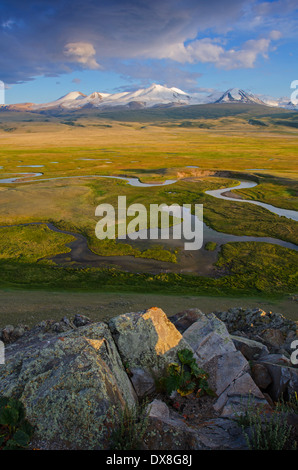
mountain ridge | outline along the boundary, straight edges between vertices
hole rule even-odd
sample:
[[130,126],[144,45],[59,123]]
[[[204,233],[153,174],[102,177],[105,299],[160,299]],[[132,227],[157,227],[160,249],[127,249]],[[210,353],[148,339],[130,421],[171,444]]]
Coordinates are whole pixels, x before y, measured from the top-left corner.
[[259,96],[238,88],[231,88],[224,92],[216,92],[209,94],[200,92],[196,93],[187,93],[176,87],[169,88],[165,86],[154,83],[149,87],[131,91],[115,93],[104,93],[95,91],[88,95],[78,91],[73,91],[66,94],[56,100],[46,103],[39,104],[29,103],[18,103],[1,107],[2,109],[9,110],[17,110],[38,112],[47,110],[68,111],[80,110],[93,108],[105,110],[109,108],[123,107],[125,109],[148,108],[158,107],[185,106],[201,104],[231,104],[236,103],[260,105],[271,107],[278,107],[288,109],[296,109],[294,105],[288,99],[282,98],[278,100],[267,96]]

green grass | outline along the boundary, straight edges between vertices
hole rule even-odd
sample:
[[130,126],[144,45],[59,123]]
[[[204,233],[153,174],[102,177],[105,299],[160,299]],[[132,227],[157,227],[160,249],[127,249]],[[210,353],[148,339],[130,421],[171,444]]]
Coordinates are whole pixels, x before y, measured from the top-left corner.
[[298,183],[295,181],[289,181],[285,182],[276,178],[276,179],[267,178],[266,180],[262,181],[255,188],[242,189],[239,191],[235,190],[233,191],[239,194],[244,198],[259,201],[270,204],[276,207],[280,207],[291,210],[298,210]]
[[[298,244],[298,223],[278,216],[260,207],[238,201],[217,200],[205,194],[206,190],[236,185],[239,178],[251,178],[260,183],[257,187],[238,191],[244,198],[262,201],[280,207],[297,210],[297,131],[296,127],[297,113],[290,111],[259,106],[233,105],[210,105],[175,108],[128,111],[115,109],[102,113],[93,110],[60,115],[5,112],[0,113],[0,132],[1,138],[0,165],[4,167],[0,172],[3,177],[20,172],[41,171],[45,174],[30,184],[0,185],[0,225],[9,225],[21,223],[51,221],[59,227],[85,235],[91,250],[101,255],[129,255],[179,263],[179,254],[160,245],[148,246],[97,240],[94,231],[97,220],[94,213],[96,205],[104,202],[116,205],[118,195],[126,195],[128,205],[136,202],[144,204],[148,208],[150,203],[204,204],[204,221],[215,230],[231,234],[272,237]],[[276,246],[264,244],[228,244],[223,247],[218,259],[218,267],[224,275],[218,278],[166,273],[160,275],[124,273],[114,270],[64,268],[36,263],[41,258],[69,251],[65,244],[73,238],[51,232],[44,226],[26,228],[1,229],[0,238],[1,285],[50,288],[83,289],[114,289],[151,291],[208,293],[215,295],[222,293],[283,293],[297,291],[297,252]],[[88,175],[138,176],[143,182],[179,179],[172,186],[143,188],[130,187],[123,181],[108,179],[63,179],[39,182],[38,179]],[[224,174],[207,177],[216,171],[228,171],[233,180],[223,178]],[[44,164],[44,167],[32,169],[19,166]],[[250,171],[246,168],[265,168],[267,171]],[[199,166],[195,170],[186,166]]]
[[0,228],[0,261],[3,262],[5,260],[9,261],[13,260],[22,263],[34,263],[40,260],[41,258],[50,257],[60,253],[66,253],[70,251],[70,248],[65,246],[66,243],[69,243],[75,239],[72,236],[54,232],[49,229],[46,225],[32,225],[28,226],[12,227],[4,228]]
[[205,245],[205,250],[210,251],[214,251],[216,249],[217,245],[217,243],[215,242],[207,242]]
[[293,292],[297,287],[297,278],[298,252],[277,246],[261,243],[231,243],[223,246],[219,257],[218,266],[223,275],[217,278],[212,278],[187,274],[165,273],[156,274],[144,273],[129,273],[114,269],[87,268],[83,269],[67,268],[36,263],[24,263],[20,264],[16,261],[1,261],[0,266],[0,287],[6,287],[39,288],[43,289],[47,288],[88,290],[155,292],[187,294],[230,295],[269,295],[275,296]]

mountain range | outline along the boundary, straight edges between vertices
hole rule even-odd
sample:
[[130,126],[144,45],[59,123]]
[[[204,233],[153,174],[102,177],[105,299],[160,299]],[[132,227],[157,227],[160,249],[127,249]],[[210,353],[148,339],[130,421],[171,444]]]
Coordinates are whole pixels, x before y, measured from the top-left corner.
[[80,109],[97,108],[105,110],[112,107],[123,107],[127,109],[137,109],[157,107],[168,107],[215,103],[219,104],[232,103],[257,104],[290,109],[296,109],[294,105],[287,99],[276,99],[266,96],[258,96],[237,88],[230,89],[223,93],[217,92],[209,94],[205,93],[186,93],[180,89],[173,87],[171,88],[153,83],[150,87],[131,92],[126,92],[110,94],[106,93],[96,92],[86,95],[78,91],[71,92],[60,98],[54,101],[42,104],[24,103],[4,106],[4,110],[40,112],[41,111],[68,111]]

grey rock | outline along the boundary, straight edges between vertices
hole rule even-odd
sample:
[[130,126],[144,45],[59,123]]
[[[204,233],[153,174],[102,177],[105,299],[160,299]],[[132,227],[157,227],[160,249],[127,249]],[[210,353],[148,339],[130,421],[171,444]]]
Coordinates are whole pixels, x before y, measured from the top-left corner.
[[258,363],[253,365],[251,371],[253,380],[259,388],[265,390],[272,383],[272,379],[265,365],[263,364]]
[[252,379],[249,373],[244,373],[233,381],[229,386],[220,396],[215,404],[214,409],[217,411],[221,411],[221,416],[234,416],[246,409],[247,405],[252,402],[256,404],[268,405],[264,396]]
[[113,318],[109,323],[112,334],[123,362],[129,369],[142,369],[148,372],[153,378],[160,374],[162,374],[169,363],[177,361],[177,352],[182,349],[191,349],[189,345],[161,309],[155,308],[151,308],[146,311],[135,313],[130,313]]
[[258,358],[257,362],[264,362],[268,363],[277,364],[285,366],[291,366],[291,361],[285,355],[277,353],[278,354],[266,354],[262,355]]
[[175,326],[179,332],[183,334],[185,330],[204,315],[199,309],[193,308],[195,309],[189,309],[178,313],[168,318],[171,320],[171,321]]
[[158,400],[154,400],[150,405],[151,409],[149,416],[149,425],[145,437],[145,443],[150,450],[227,450],[231,450],[248,449],[240,427],[233,421],[228,419],[218,418],[209,421],[203,422],[197,427],[188,426],[175,412],[170,412],[169,408],[162,402]]
[[107,325],[103,323],[97,323],[66,332],[62,335],[51,336],[46,339],[39,338],[26,344],[16,342],[6,348],[6,364],[0,367],[0,395],[17,397],[24,403],[29,421],[36,426],[34,446],[45,449],[103,449],[109,437],[108,426],[113,420],[113,414],[120,408],[124,408],[126,404],[132,408],[136,402],[136,397],[130,381],[124,370],[121,360]]
[[231,337],[236,348],[238,350],[242,353],[247,360],[250,360],[255,359],[261,355],[262,354],[269,354],[269,351],[267,347],[261,343],[250,339],[233,335],[231,335]]
[[230,352],[237,351],[224,323],[213,314],[208,314],[206,315],[202,315],[201,318],[194,323],[184,332],[183,337],[196,353],[198,357],[199,364],[203,366],[207,362],[211,360],[215,356],[222,355]]
[[156,399],[148,406],[149,410],[149,417],[152,418],[157,418],[163,420],[168,420],[170,417],[170,411],[168,406],[163,401]]
[[238,351],[234,351],[221,355],[215,356],[209,361],[204,364],[204,369],[208,372],[209,376],[208,382],[212,390],[219,396],[239,377],[249,370],[249,366],[248,363],[242,354]]
[[155,383],[153,378],[146,370],[139,368],[132,368],[131,370],[130,368],[131,375],[130,379],[133,385],[134,389],[136,393],[139,398],[142,398],[154,392],[155,390]]
[[91,323],[91,320],[87,317],[81,314],[76,314],[73,320],[73,325],[74,323],[75,327],[79,327],[84,326]]
[[274,364],[266,362],[261,363],[266,367],[271,377],[272,382],[268,388],[268,392],[271,397],[275,402],[279,400],[285,394],[289,396],[293,394],[298,391],[298,369],[291,367],[285,366],[278,364]]

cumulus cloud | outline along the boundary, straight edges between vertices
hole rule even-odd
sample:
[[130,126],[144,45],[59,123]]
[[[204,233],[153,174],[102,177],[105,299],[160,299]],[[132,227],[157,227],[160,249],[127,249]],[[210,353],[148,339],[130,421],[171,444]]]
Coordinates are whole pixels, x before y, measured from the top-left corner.
[[[239,25],[249,25],[255,11],[250,0],[152,0],[85,0],[83,4],[80,0],[45,0],[41,2],[17,0],[2,0],[0,14],[0,61],[1,79],[8,83],[14,83],[31,80],[40,75],[62,74],[81,69],[100,70],[101,66],[112,71],[130,61],[138,61],[140,66],[148,60],[169,60],[176,64],[211,63],[218,67],[227,68],[253,67],[258,57],[266,57],[270,51],[271,41],[278,39],[278,32],[273,32],[268,36],[271,30],[279,29],[279,20],[272,5],[279,2],[263,2],[257,11],[262,29],[242,39],[243,46],[232,47],[223,42],[231,31],[243,33]],[[287,4],[286,12],[290,16],[295,0],[285,0]],[[275,19],[269,22],[268,13],[272,11]],[[137,74],[137,66],[132,69]],[[220,40],[214,41],[217,36]]]
[[268,38],[252,39],[247,41],[239,48],[226,49],[221,45],[218,39],[203,38],[192,42],[186,46],[183,44],[177,44],[165,49],[161,48],[159,52],[160,58],[169,58],[182,63],[211,63],[220,68],[226,69],[249,68],[253,68],[258,57],[260,56],[264,58],[268,58],[268,53],[272,40],[279,39],[281,34],[277,31],[272,31]]
[[96,52],[94,47],[92,44],[84,42],[72,42],[74,43],[69,43],[65,45],[64,53],[67,58],[72,62],[76,62],[81,65],[85,68],[92,69],[98,69],[102,67],[97,63],[95,58]]

